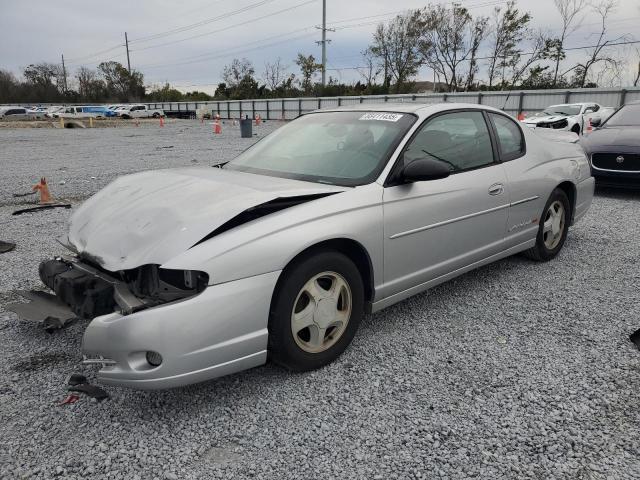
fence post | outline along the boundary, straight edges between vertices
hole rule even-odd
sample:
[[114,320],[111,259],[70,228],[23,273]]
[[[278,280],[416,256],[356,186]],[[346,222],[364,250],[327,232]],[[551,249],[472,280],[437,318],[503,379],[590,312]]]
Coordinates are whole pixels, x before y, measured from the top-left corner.
[[302,100],[300,97],[298,100],[298,116],[301,116],[302,112]]
[[388,97],[386,94],[384,97],[384,101],[387,102],[388,102]]
[[319,96],[318,100],[318,104],[317,108],[320,109],[321,107],[321,99]]
[[338,97],[338,106],[339,108],[342,104],[342,97]]
[[620,107],[624,105],[625,104],[626,98],[627,90],[623,88],[620,93],[620,97],[619,104]]
[[242,118],[242,100],[240,100],[238,101],[239,107],[239,116],[241,120]]
[[478,97],[477,102],[480,106],[482,103],[482,92],[478,92]]
[[518,117],[521,113],[522,115],[523,110],[524,92],[521,91],[519,95],[518,108],[517,115]]
[[564,103],[569,103],[571,94],[571,91],[567,90],[565,93],[565,96]]
[[255,102],[256,101],[252,100],[252,119],[255,119],[256,115],[255,114]]
[[285,101],[286,100],[282,99],[282,105],[281,103],[282,113],[282,119],[284,120],[286,119],[285,106]]
[[363,104],[361,103],[363,103],[363,98],[361,95],[359,98],[359,103]]
[[270,101],[268,98],[266,101],[266,119],[269,120],[270,109],[269,104],[270,106]]
[[228,101],[226,102],[227,106],[227,113],[228,119],[231,119],[230,108],[230,102]]
[[447,94],[445,93],[443,93],[443,102],[446,103],[447,101]]

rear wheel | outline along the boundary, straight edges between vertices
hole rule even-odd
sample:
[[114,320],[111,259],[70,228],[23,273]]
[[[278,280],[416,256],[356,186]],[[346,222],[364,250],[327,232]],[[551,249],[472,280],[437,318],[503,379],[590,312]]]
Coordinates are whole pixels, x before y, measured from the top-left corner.
[[363,314],[364,296],[364,287],[358,269],[350,259],[341,253],[330,251],[324,251],[307,256],[285,270],[273,303],[269,321],[269,354],[273,361],[291,370],[298,371],[312,370],[323,366],[333,361],[343,352],[353,339]]
[[153,118],[159,118],[160,116],[161,115],[157,112],[153,113]]
[[556,256],[562,248],[567,236],[571,215],[571,206],[566,193],[557,187],[552,193],[544,207],[543,214],[539,222],[539,227],[535,246],[525,252],[525,255],[534,260],[541,261],[546,261],[550,260]]

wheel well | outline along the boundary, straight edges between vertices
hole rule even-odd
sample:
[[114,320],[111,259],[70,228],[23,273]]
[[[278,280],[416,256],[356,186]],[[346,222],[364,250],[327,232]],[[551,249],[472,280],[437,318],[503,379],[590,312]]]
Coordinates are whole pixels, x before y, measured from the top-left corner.
[[568,198],[570,203],[571,215],[571,220],[570,224],[573,224],[573,220],[575,211],[576,199],[576,188],[574,184],[569,181],[564,181],[556,187],[564,191]]
[[323,250],[331,250],[339,252],[343,254],[352,260],[358,269],[362,278],[363,282],[366,303],[365,310],[370,312],[370,306],[373,299],[374,292],[373,281],[373,266],[369,255],[365,248],[358,242],[354,240],[341,238],[324,241],[311,246],[296,255],[287,265],[285,269],[303,257],[307,256],[312,253]]

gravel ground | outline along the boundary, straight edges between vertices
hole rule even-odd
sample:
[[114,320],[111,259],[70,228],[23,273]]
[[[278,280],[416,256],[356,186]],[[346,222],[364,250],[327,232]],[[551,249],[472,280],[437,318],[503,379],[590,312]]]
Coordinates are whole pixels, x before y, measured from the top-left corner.
[[[640,282],[640,194],[600,191],[588,216],[572,229],[564,249],[554,261],[540,265],[516,256],[478,270],[366,318],[349,350],[335,364],[311,373],[291,374],[271,365],[186,388],[157,392],[140,392],[108,387],[111,399],[98,404],[85,398],[73,405],[60,406],[68,374],[81,371],[79,348],[84,322],[51,335],[1,309],[16,297],[15,289],[38,287],[37,266],[40,259],[62,251],[53,239],[64,232],[69,210],[59,210],[14,217],[12,192],[28,187],[42,174],[51,178],[55,193],[80,201],[118,175],[142,169],[203,163],[228,158],[246,146],[229,127],[219,138],[210,134],[210,126],[186,121],[169,124],[165,129],[73,130],[0,130],[0,229],[3,239],[17,242],[17,249],[0,257],[0,478],[190,479],[195,478],[342,478],[357,479],[452,478],[611,479],[640,478],[640,352],[628,341],[628,334],[640,326],[640,308],[637,299]],[[272,125],[257,130],[262,136]]]

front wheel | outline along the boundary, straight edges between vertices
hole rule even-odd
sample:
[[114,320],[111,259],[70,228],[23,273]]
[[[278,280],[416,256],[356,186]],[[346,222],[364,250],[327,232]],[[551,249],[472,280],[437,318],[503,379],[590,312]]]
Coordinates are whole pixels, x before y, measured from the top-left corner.
[[160,116],[161,115],[157,112],[156,112],[152,114],[153,118],[159,118]]
[[285,269],[273,302],[269,322],[269,355],[273,361],[293,371],[306,371],[319,368],[335,360],[347,347],[353,339],[363,315],[364,303],[364,291],[363,282],[358,269],[349,258],[339,252],[323,251],[306,257]]
[[571,215],[571,208],[569,200],[566,194],[563,190],[556,188],[552,193],[547,202],[544,208],[542,217],[540,218],[538,231],[535,246],[524,252],[528,257],[537,261],[547,261],[553,259],[559,252],[562,248],[567,236]]

